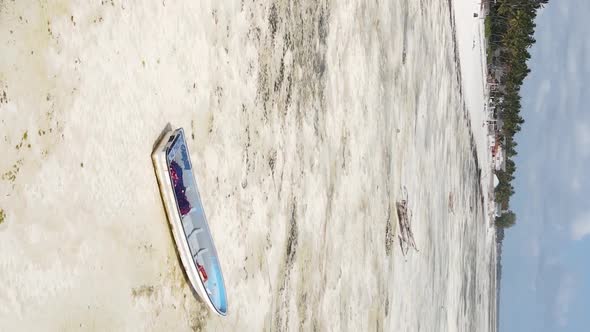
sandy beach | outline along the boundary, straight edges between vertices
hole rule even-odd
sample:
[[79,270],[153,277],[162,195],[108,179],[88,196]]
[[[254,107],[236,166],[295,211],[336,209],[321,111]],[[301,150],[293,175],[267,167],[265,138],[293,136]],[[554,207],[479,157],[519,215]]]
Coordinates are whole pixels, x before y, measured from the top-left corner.
[[[6,216],[0,226],[0,330],[150,330],[411,330],[420,325],[448,330],[495,330],[495,296],[495,235],[487,220],[488,192],[484,184],[484,204],[478,203],[475,182],[490,183],[489,157],[485,127],[485,51],[482,20],[473,16],[480,4],[468,0],[438,1],[364,4],[353,1],[249,2],[186,1],[141,3],[111,0],[91,4],[73,1],[0,2],[0,207]],[[150,158],[154,142],[167,124],[186,129],[194,168],[228,287],[229,315],[225,319],[212,316],[190,290],[175,251]],[[407,186],[419,251],[404,257],[396,245],[388,250],[384,237],[387,226],[395,234],[397,225],[392,208]],[[470,138],[474,140],[482,179],[478,178]],[[453,212],[447,208],[450,192],[457,197]]]

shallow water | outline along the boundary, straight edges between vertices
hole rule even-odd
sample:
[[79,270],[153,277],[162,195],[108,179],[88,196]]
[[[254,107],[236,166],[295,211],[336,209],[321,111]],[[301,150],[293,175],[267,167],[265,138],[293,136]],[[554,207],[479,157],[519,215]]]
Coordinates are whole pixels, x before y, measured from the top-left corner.
[[[0,65],[8,102],[0,106],[4,139],[0,146],[10,157],[0,163],[2,174],[18,163],[16,180],[1,180],[0,189],[8,219],[0,228],[0,279],[7,281],[0,291],[0,314],[7,327],[43,325],[63,330],[80,326],[97,329],[173,329],[472,331],[495,330],[495,277],[492,230],[485,224],[472,141],[459,82],[448,3],[431,0],[397,2],[312,1],[163,3],[147,6],[115,1],[102,6],[66,3],[55,12],[9,4],[1,11],[3,35],[13,29],[13,51],[29,52],[32,38],[45,40],[32,55],[43,59],[33,67],[19,56]],[[225,319],[214,317],[193,297],[184,280],[167,226],[150,160],[151,145],[167,122],[185,128],[203,201],[221,261],[228,292],[229,314]],[[404,257],[399,250],[395,204],[406,186],[417,248]],[[47,15],[51,32],[18,21]],[[27,93],[20,76],[47,77]],[[14,150],[26,130],[32,148]]]

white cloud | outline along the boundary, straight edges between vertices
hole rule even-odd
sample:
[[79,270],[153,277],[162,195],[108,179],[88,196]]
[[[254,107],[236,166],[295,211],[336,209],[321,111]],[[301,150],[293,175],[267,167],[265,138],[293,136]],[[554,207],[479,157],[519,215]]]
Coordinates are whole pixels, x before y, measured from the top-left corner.
[[576,143],[577,147],[577,152],[584,157],[590,155],[590,126],[586,123],[580,123],[576,125],[575,130]]
[[572,224],[571,230],[572,240],[580,240],[589,235],[590,235],[590,211],[578,216]]
[[552,91],[551,86],[551,81],[548,79],[546,79],[541,82],[537,91],[536,100],[536,104],[534,110],[535,113],[540,113],[546,110],[547,104],[547,98],[551,92]]
[[558,6],[559,10],[559,12],[563,17],[568,18],[569,16],[569,11],[570,13],[569,7],[567,4],[567,2],[559,2],[560,5]]
[[558,256],[554,255],[550,255],[545,258],[544,268],[548,269],[549,268],[555,268],[560,264],[560,260]]
[[577,79],[578,75],[576,75],[579,67],[578,63],[578,59],[579,49],[580,45],[576,43],[570,43],[569,47],[567,48],[566,55],[566,68],[568,72],[568,78],[572,78],[571,77],[572,74]]
[[553,224],[553,226],[556,232],[560,232],[564,231],[564,226],[560,223],[557,223]]
[[577,176],[572,177],[570,183],[570,187],[573,191],[578,192],[582,189],[582,183],[580,178],[576,175]]
[[559,326],[563,327],[568,324],[568,318],[569,308],[574,296],[575,292],[575,280],[571,274],[564,274],[561,278],[554,304],[554,316]]
[[534,236],[528,241],[528,245],[527,252],[528,250],[528,255],[532,257],[539,257],[540,253],[541,250],[539,241],[537,237],[535,236]]

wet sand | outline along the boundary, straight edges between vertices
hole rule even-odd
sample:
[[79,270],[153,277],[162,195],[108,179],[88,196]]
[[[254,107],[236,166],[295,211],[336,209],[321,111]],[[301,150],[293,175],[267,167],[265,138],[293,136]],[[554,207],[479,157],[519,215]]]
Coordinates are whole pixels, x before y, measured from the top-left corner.
[[[51,330],[196,330],[399,329],[416,327],[415,317],[423,317],[423,326],[464,326],[462,311],[472,315],[487,308],[463,299],[448,294],[484,294],[488,286],[485,268],[472,268],[473,264],[488,266],[493,243],[485,228],[473,227],[466,220],[481,220],[485,204],[470,212],[470,202],[476,202],[477,158],[485,165],[485,138],[467,119],[477,123],[483,100],[471,86],[477,86],[478,56],[470,52],[474,23],[466,17],[468,2],[454,6],[457,29],[456,44],[449,17],[451,6],[433,1],[363,4],[350,1],[254,2],[161,2],[141,5],[123,0],[93,4],[63,1],[31,3],[5,2],[0,3],[0,154],[0,207],[7,214],[0,228],[0,316],[0,330],[32,329],[42,325]],[[227,282],[230,313],[226,319],[213,317],[192,293],[184,278],[169,231],[150,158],[153,143],[167,123],[186,128],[194,167]],[[410,254],[406,263],[395,245],[387,251],[387,237],[397,234],[391,208],[399,197],[402,184],[408,186],[415,217],[415,235],[421,253]],[[427,289],[437,289],[436,301],[447,305],[447,313],[422,305],[428,296],[414,290]],[[450,278],[446,271],[439,276],[443,261],[466,273]],[[447,214],[448,191],[456,191],[456,215]],[[468,239],[464,244],[447,247],[447,242]],[[474,143],[479,157],[473,155]]]

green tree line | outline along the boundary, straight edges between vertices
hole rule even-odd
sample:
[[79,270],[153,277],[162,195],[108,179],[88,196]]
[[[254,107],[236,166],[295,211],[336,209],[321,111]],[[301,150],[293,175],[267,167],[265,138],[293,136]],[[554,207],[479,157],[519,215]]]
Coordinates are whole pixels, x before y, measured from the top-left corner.
[[[548,3],[548,0],[497,0],[489,3],[490,9],[485,23],[488,42],[488,71],[491,76],[498,81],[498,88],[489,94],[498,116],[504,123],[499,138],[506,155],[506,169],[495,172],[499,180],[499,185],[495,188],[496,201],[504,207],[508,207],[510,198],[514,193],[513,181],[516,168],[513,158],[517,155],[517,144],[513,137],[520,130],[525,121],[520,115],[521,105],[520,89],[525,78],[530,72],[526,62],[530,59],[529,48],[535,43],[534,32],[536,25],[534,21],[537,15],[537,11]],[[502,227],[511,227],[515,222],[515,216],[510,210],[506,215],[498,218],[496,224]]]

